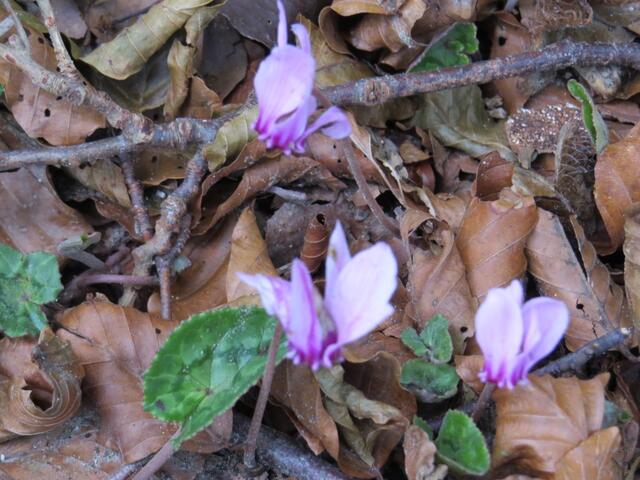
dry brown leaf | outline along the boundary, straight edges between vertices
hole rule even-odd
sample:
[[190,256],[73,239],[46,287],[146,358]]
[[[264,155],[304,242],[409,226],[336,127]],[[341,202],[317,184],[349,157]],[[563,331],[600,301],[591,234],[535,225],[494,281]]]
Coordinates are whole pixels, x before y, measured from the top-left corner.
[[192,73],[195,50],[194,46],[186,45],[175,39],[168,54],[167,61],[170,77],[170,85],[163,109],[165,120],[169,121],[175,118],[179,110],[185,101],[189,90],[189,80]]
[[622,477],[620,468],[615,462],[613,457],[622,442],[618,427],[611,427],[596,432],[572,450],[565,454],[563,458],[557,463],[553,480],[616,480]]
[[277,276],[277,273],[269,257],[266,244],[256,222],[256,218],[251,208],[246,208],[241,214],[234,228],[231,240],[231,247],[226,280],[226,289],[227,301],[231,302],[248,295],[255,294],[255,289],[240,280],[237,273],[241,272],[249,274],[261,274]]
[[365,15],[355,27],[349,31],[348,40],[355,48],[369,52],[384,48],[392,52],[399,52],[402,48],[418,46],[411,37],[411,31],[416,22],[422,17],[426,9],[424,0],[406,0],[398,10],[392,15],[382,15],[374,14]]
[[135,177],[144,185],[158,186],[166,180],[175,179],[183,179],[185,175],[185,166],[190,158],[180,153],[172,153],[149,150],[145,150],[137,155],[135,159],[134,166]]
[[409,267],[408,289],[410,294],[410,302],[406,311],[416,326],[422,328],[435,314],[442,314],[447,318],[454,345],[454,349],[458,354],[464,351],[465,340],[474,335],[474,317],[478,302],[472,295],[461,256],[456,245],[453,232],[441,227],[429,243],[430,250],[414,249]]
[[429,438],[426,432],[416,425],[412,425],[406,430],[403,443],[403,447],[405,459],[404,465],[406,474],[409,480],[424,480],[434,471],[434,462],[436,450],[436,446]]
[[[526,253],[529,264],[529,271],[534,278],[541,294],[562,300],[569,310],[571,317],[570,324],[565,337],[568,348],[573,351],[596,337],[604,334],[613,325],[617,326],[628,321],[628,315],[621,287],[612,282],[608,272],[596,257],[592,246],[585,244],[586,240],[582,237],[583,253],[582,263],[576,256],[558,217],[544,210],[539,210],[538,222],[526,245]],[[588,250],[585,258],[584,249]],[[597,273],[592,274],[595,268]],[[583,270],[584,265],[587,275]]]
[[[496,19],[492,35],[490,59],[527,52],[533,46],[530,34],[511,13],[502,12],[495,15]],[[532,92],[532,89],[525,76],[491,81],[502,98],[507,112],[514,113],[525,104]]]
[[0,202],[2,206],[0,213],[0,241],[12,245],[23,253],[42,251],[58,255],[57,245],[68,238],[92,233],[93,229],[79,213],[61,201],[51,184],[44,165],[20,169],[14,172],[0,172]]
[[634,204],[628,211],[625,220],[625,238],[623,247],[623,251],[625,256],[624,271],[625,288],[628,300],[632,313],[632,317],[636,333],[636,339],[640,338],[640,204]]
[[[97,406],[101,419],[101,430],[111,437],[127,463],[135,462],[159,450],[169,439],[177,427],[154,418],[142,408],[143,389],[142,375],[151,363],[156,352],[177,323],[144,313],[132,308],[126,308],[104,302],[88,302],[65,311],[59,321],[64,328],[58,331],[58,336],[69,341],[76,356],[85,369],[86,374],[83,386],[86,394]],[[204,432],[183,445],[185,449],[203,452],[211,452],[223,447],[220,442],[225,442],[230,433],[231,413],[224,415],[211,438]]]
[[[39,388],[46,388],[48,406],[44,409],[35,402],[27,382],[30,379],[22,376],[12,377],[0,376],[0,436],[0,441],[5,441],[15,436],[34,435],[49,431],[65,422],[75,414],[80,407],[82,394],[80,385],[84,374],[84,369],[74,355],[68,343],[55,336],[51,329],[47,328],[41,332],[39,339],[32,352],[32,359],[47,380],[47,385]],[[5,340],[2,345],[5,349],[11,349],[11,345],[15,344],[13,340]],[[43,399],[35,389],[34,397]]]
[[305,365],[294,365],[291,361],[287,360],[277,367],[271,390],[271,396],[277,403],[285,408],[288,415],[313,452],[317,455],[325,450],[336,460],[339,455],[339,444],[338,431],[335,423],[324,407],[318,383],[309,367]]
[[624,213],[635,202],[640,201],[640,175],[630,174],[630,172],[640,172],[640,125],[636,125],[625,138],[617,142],[609,144],[598,157],[595,168],[595,186],[594,193],[596,204],[610,238],[610,245],[601,249],[599,254],[608,254],[614,252],[622,244],[624,237]]
[[484,383],[479,379],[479,374],[483,367],[484,363],[484,357],[481,355],[456,355],[454,358],[456,372],[462,381],[471,388],[478,394],[484,389]]
[[123,207],[131,208],[131,203],[121,168],[110,160],[104,159],[97,159],[93,164],[76,167],[70,167],[64,168],[64,171],[70,175],[83,185],[103,194],[111,201]]
[[398,8],[402,6],[406,0],[391,1],[387,0],[334,0],[331,7],[335,12],[342,16],[349,16],[368,13],[371,14],[390,15],[396,13]]
[[496,434],[492,450],[492,466],[496,468],[509,463],[533,475],[548,475],[554,472],[557,464],[565,454],[577,446],[594,432],[600,429],[605,407],[604,388],[609,378],[609,374],[602,374],[591,380],[579,380],[575,377],[561,378],[529,376],[529,385],[519,385],[514,390],[498,389],[493,395],[497,408]]
[[[97,129],[105,126],[105,120],[103,116],[92,109],[84,106],[77,107],[68,101],[47,92],[34,85],[22,71],[15,66],[5,61],[0,61],[0,82],[5,88],[5,99],[15,118],[28,135],[34,138],[43,138],[52,145],[65,145],[81,143],[89,135]],[[57,64],[53,48],[42,35],[32,32],[29,38],[32,56],[35,61],[48,70],[55,71]]]
[[504,286],[514,279],[522,277],[526,270],[526,259],[524,253],[525,244],[537,221],[537,209],[532,197],[521,197],[505,188],[497,201],[485,202],[475,197],[470,203],[459,231],[456,244],[467,270],[467,279],[473,295],[481,300],[491,288]]
[[215,111],[219,109],[222,105],[222,101],[216,92],[208,88],[202,78],[195,76],[191,78],[190,87],[186,98],[180,109],[179,113],[181,117],[187,117],[203,119],[210,119]]

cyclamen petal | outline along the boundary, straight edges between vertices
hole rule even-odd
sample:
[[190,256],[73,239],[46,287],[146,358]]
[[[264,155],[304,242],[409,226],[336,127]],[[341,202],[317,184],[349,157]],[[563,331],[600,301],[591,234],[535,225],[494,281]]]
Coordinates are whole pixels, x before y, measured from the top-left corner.
[[287,29],[285,12],[282,3],[278,0],[279,17],[278,34],[278,44],[261,63],[254,79],[254,84],[259,107],[259,113],[253,127],[257,132],[260,140],[265,141],[268,148],[281,148],[287,155],[294,151],[300,153],[304,152],[304,143],[310,134],[320,129],[327,135],[337,139],[349,137],[351,130],[347,117],[339,108],[332,107],[325,112],[308,128],[309,117],[316,111],[316,99],[312,94],[315,76],[315,61],[312,55],[309,34],[305,27],[299,23],[291,26],[300,44],[299,48],[287,43]]
[[484,355],[485,362],[480,377],[484,382],[493,383],[502,388],[512,388],[520,382],[526,382],[529,370],[540,360],[552,352],[561,340],[569,322],[569,315],[567,307],[563,302],[547,297],[541,297],[530,300],[523,304],[524,293],[520,283],[516,279],[508,287],[491,289],[476,315],[475,321],[476,339]]
[[288,357],[296,363],[306,363],[313,369],[330,366],[341,359],[341,348],[367,334],[394,312],[390,300],[396,288],[397,263],[389,245],[379,243],[351,257],[342,227],[338,222],[330,239],[331,252],[327,261],[327,284],[324,301],[314,287],[309,271],[302,261],[295,259],[292,264],[291,282],[270,276],[238,274],[241,279],[259,291],[263,305],[268,313],[277,316],[287,336],[289,347]]

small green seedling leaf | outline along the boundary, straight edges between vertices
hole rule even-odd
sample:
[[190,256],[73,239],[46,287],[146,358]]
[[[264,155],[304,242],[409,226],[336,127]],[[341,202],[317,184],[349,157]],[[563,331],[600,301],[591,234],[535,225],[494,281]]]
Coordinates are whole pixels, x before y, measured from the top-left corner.
[[[158,352],[144,378],[144,409],[159,419],[181,423],[180,434],[174,439],[174,445],[177,449],[180,444],[208,426],[214,418],[233,406],[238,399],[261,378],[266,364],[268,348],[274,333],[276,321],[261,308],[255,307],[231,308],[227,307],[197,314],[181,324],[170,336]],[[282,360],[286,352],[284,337],[277,354],[277,363]]]
[[39,306],[55,300],[62,289],[58,264],[55,256],[44,252],[36,252],[25,255],[4,244],[0,244],[0,329],[6,336],[15,337],[25,335],[37,335],[47,324],[47,319]]
[[583,85],[573,79],[568,82],[567,87],[572,96],[581,102],[583,120],[585,127],[589,133],[596,149],[599,155],[609,142],[608,129],[593,100]]
[[420,417],[416,415],[413,417],[413,421],[412,423],[417,426],[421,429],[426,432],[430,439],[433,439],[434,435],[432,428],[429,425],[425,420]]
[[448,328],[448,321],[443,315],[435,315],[429,321],[420,335],[420,337],[427,349],[427,357],[434,363],[448,363],[451,359],[453,352],[453,346],[451,337]]
[[451,397],[456,394],[459,379],[453,366],[445,364],[434,364],[421,359],[413,359],[403,363],[400,379],[401,383],[409,388],[419,397],[421,401],[428,403],[435,403]]
[[436,70],[442,68],[468,64],[470,61],[469,54],[475,53],[478,49],[479,43],[476,37],[477,29],[474,23],[459,22],[454,24],[448,29],[426,49],[424,53],[417,59],[409,69],[410,72],[416,72]]
[[421,357],[427,354],[427,348],[420,336],[414,328],[409,327],[401,333],[401,340],[408,348],[412,350],[415,355]]
[[439,461],[449,466],[450,471],[463,475],[483,476],[488,470],[490,465],[490,458],[484,437],[471,418],[461,411],[451,410],[446,414],[435,442],[437,449],[436,455]]

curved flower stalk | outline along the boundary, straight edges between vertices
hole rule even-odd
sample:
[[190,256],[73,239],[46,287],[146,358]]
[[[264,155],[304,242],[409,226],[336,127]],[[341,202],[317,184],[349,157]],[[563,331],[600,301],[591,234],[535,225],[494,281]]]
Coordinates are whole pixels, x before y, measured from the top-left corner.
[[255,76],[254,83],[259,109],[258,117],[252,127],[259,133],[258,138],[266,143],[267,148],[281,148],[287,155],[294,151],[302,154],[307,137],[318,130],[335,139],[347,138],[352,130],[346,116],[338,107],[331,107],[319,116],[311,125],[307,125],[309,118],[317,109],[317,100],[312,94],[314,85],[316,64],[312,55],[309,34],[303,25],[294,23],[291,27],[301,47],[287,44],[287,28],[285,10],[280,0],[278,0],[279,19],[277,39],[277,45],[261,63]]
[[495,383],[498,387],[511,389],[520,382],[526,382],[528,372],[540,360],[552,352],[562,338],[569,324],[569,311],[563,302],[547,297],[538,297],[523,303],[524,293],[520,281],[514,280],[508,287],[491,289],[477,312],[475,319],[476,339],[484,355],[484,367],[479,376],[484,383]]
[[329,255],[326,262],[326,283],[324,300],[314,286],[309,271],[301,260],[295,259],[292,265],[291,282],[272,276],[239,274],[240,278],[259,292],[265,310],[278,318],[287,336],[289,348],[288,357],[296,363],[305,363],[315,370],[321,367],[329,367],[342,359],[341,348],[369,333],[395,311],[389,302],[397,286],[397,263],[389,245],[379,242],[351,257],[342,225],[338,222],[330,238]]

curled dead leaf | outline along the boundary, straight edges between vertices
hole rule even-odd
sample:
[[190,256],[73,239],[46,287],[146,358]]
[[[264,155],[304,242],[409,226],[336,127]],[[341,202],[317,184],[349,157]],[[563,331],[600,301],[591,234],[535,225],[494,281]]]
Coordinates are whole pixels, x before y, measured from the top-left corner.
[[467,279],[473,295],[481,300],[491,288],[503,286],[514,279],[522,277],[526,270],[525,244],[537,221],[537,209],[532,197],[520,197],[506,188],[501,192],[499,200],[487,202],[474,198],[470,203],[461,226],[456,243],[467,272]]
[[[0,435],[0,441],[7,440],[15,436],[34,435],[46,432],[62,424],[74,415],[80,407],[82,394],[80,385],[84,375],[84,369],[74,355],[68,343],[55,336],[51,329],[47,328],[42,331],[39,339],[32,352],[32,359],[44,376],[48,384],[47,391],[50,395],[48,408],[44,409],[34,402],[31,391],[27,388],[27,378],[21,377],[12,378],[0,376]],[[2,344],[2,348],[11,348],[12,341],[5,339]]]
[[433,472],[436,449],[435,445],[429,438],[426,432],[416,425],[410,425],[406,430],[403,443],[403,447],[405,459],[405,471],[409,480],[424,480]]
[[637,340],[640,333],[640,229],[640,204],[634,204],[628,211],[625,220],[625,237],[623,249],[625,257],[624,270],[625,289],[632,314]]
[[484,357],[481,355],[456,355],[454,358],[456,372],[462,381],[471,388],[478,394],[483,390],[484,384],[479,378],[479,374],[483,367],[484,363]]
[[628,312],[626,307],[622,289],[612,281],[606,268],[598,259],[593,248],[582,235],[578,241],[582,245],[582,259],[578,259],[558,217],[544,210],[539,210],[538,222],[526,245],[526,255],[529,262],[529,271],[534,278],[541,294],[562,300],[569,310],[571,317],[570,324],[565,337],[566,344],[571,351],[576,349],[615,326],[626,325],[628,321]]
[[317,214],[309,224],[305,232],[304,241],[300,254],[301,259],[312,273],[316,271],[322,264],[326,256],[328,251],[330,231],[327,225],[326,219],[323,214]]
[[549,475],[556,471],[556,466],[564,455],[576,447],[601,427],[605,404],[604,388],[609,378],[609,374],[602,374],[592,380],[579,380],[575,377],[561,378],[529,376],[529,385],[521,385],[512,390],[498,389],[493,395],[497,408],[496,433],[492,451],[492,467],[497,468],[508,463],[534,475]]

